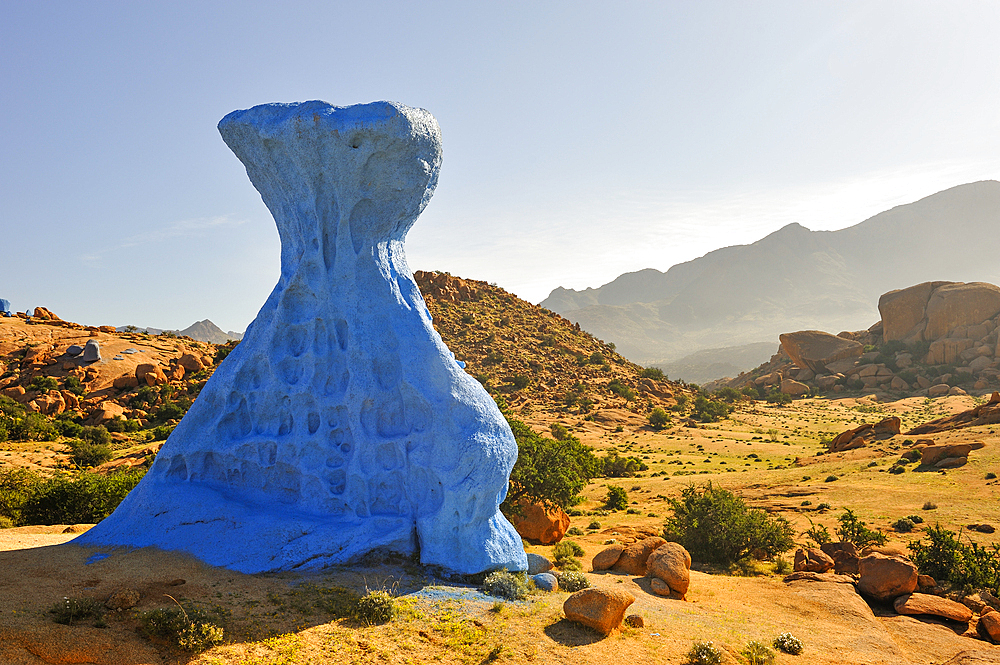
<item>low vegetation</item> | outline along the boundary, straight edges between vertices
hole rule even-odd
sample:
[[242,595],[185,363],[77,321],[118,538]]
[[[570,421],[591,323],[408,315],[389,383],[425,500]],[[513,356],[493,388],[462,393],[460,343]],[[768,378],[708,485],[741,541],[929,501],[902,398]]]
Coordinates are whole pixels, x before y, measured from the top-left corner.
[[143,467],[104,475],[86,472],[56,474],[50,477],[44,477],[23,469],[0,470],[0,516],[8,519],[15,526],[31,524],[59,524],[96,523],[108,516],[138,483],[146,472]]

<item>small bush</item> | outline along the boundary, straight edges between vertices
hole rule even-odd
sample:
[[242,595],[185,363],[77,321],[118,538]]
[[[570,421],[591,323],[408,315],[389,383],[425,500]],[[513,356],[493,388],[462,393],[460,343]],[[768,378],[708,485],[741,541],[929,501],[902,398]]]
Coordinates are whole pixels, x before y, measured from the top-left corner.
[[95,427],[87,426],[82,428],[80,438],[93,444],[108,446],[111,442],[111,437],[109,432],[102,424]]
[[786,405],[792,403],[792,398],[790,394],[781,392],[779,388],[775,387],[768,394],[766,400],[767,402],[779,405]]
[[774,651],[764,643],[755,640],[749,642],[740,653],[749,665],[774,665],[776,655]]
[[835,475],[830,475],[825,478],[824,482],[828,483],[830,482],[834,482],[840,479]]
[[384,624],[392,620],[396,612],[395,599],[387,590],[382,589],[378,590],[369,590],[357,602],[357,618],[368,625]]
[[100,619],[103,614],[102,605],[93,598],[69,598],[65,597],[62,601],[54,605],[48,612],[53,615],[53,621],[60,624],[69,625],[84,619],[91,618]]
[[732,407],[722,402],[707,398],[701,395],[695,398],[692,416],[702,422],[715,422],[721,419],[727,418],[732,409]]
[[649,413],[648,420],[650,426],[657,430],[662,429],[670,424],[671,420],[667,412],[662,407],[656,407]]
[[601,528],[601,524],[600,522],[596,520],[592,520],[588,525],[587,529],[592,530],[600,529]]
[[936,525],[925,530],[930,542],[925,544],[923,540],[911,542],[908,546],[912,553],[911,559],[921,573],[929,575],[938,580],[946,580],[964,590],[987,589],[995,594],[1000,593],[1000,545],[982,546],[970,541],[968,545],[961,542],[955,533]]
[[608,390],[628,401],[634,401],[636,397],[634,390],[624,384],[618,379],[613,379],[607,386]]
[[830,510],[831,508],[831,504],[825,502],[821,502],[821,503],[817,505],[817,511],[823,511]]
[[937,504],[933,502],[928,500],[923,504],[922,509],[926,511],[933,510],[937,509]]
[[15,418],[8,428],[9,438],[13,440],[30,441],[54,441],[58,435],[58,431],[53,423],[44,416],[38,413],[29,413],[20,418]]
[[722,651],[710,641],[696,641],[686,656],[685,665],[721,665],[722,661]]
[[581,571],[563,572],[558,578],[559,588],[564,591],[571,592],[576,592],[591,586],[590,582]]
[[203,651],[222,641],[224,633],[223,628],[215,623],[206,612],[189,604],[185,607],[178,604],[178,607],[155,609],[140,613],[138,617],[141,632],[147,636],[156,637],[167,641],[189,652],[198,652]]
[[557,441],[561,441],[565,440],[570,436],[570,432],[568,428],[560,423],[552,423],[550,426],[550,431],[553,438]]
[[58,383],[55,378],[46,376],[35,376],[32,380],[29,386],[28,390],[32,391],[45,392],[57,389]]
[[985,476],[985,480],[990,480],[995,479],[997,478],[997,474],[993,472],[988,472]]
[[512,573],[506,570],[500,570],[490,573],[484,580],[482,586],[483,592],[489,595],[510,600],[523,600],[527,598],[529,593],[529,588],[523,573]]
[[646,367],[640,371],[639,376],[642,378],[648,378],[656,380],[664,380],[667,378],[661,369],[654,367]]
[[811,519],[809,519],[811,527],[802,533],[818,547],[830,542],[832,539],[826,526],[814,524]]
[[54,422],[54,424],[57,430],[60,435],[69,438],[80,438],[82,433],[83,427],[72,420],[60,419]]
[[778,575],[785,575],[792,572],[793,568],[792,564],[786,559],[782,557],[777,557],[774,561],[774,567],[773,572]]
[[924,522],[924,520],[921,516],[917,515],[910,515],[906,518],[915,524],[920,524]]
[[81,396],[86,393],[86,389],[78,377],[74,376],[68,376],[64,381],[63,385],[66,390],[76,395]]
[[852,510],[848,509],[837,519],[840,525],[836,532],[842,542],[849,542],[855,544],[859,549],[872,544],[880,546],[886,544],[887,538],[881,531],[869,529],[866,523],[860,520]]
[[96,523],[108,516],[138,483],[146,471],[140,468],[117,472],[106,476],[87,472],[76,475],[56,475],[44,480],[39,479],[29,487],[20,509],[22,524],[61,524]]
[[605,508],[608,510],[625,510],[628,506],[628,498],[626,490],[621,486],[610,485],[605,499]]
[[120,415],[105,423],[104,426],[108,432],[117,432],[122,433],[126,432],[130,433],[139,431],[141,427],[140,423],[136,420],[130,419],[124,419]]
[[901,518],[895,522],[891,525],[894,530],[898,532],[905,533],[912,532],[916,525],[910,520],[906,518]]
[[100,444],[96,444],[83,440],[69,441],[71,449],[71,457],[74,463],[80,467],[92,467],[97,466],[111,460],[113,456],[112,450],[106,445]]
[[620,456],[616,451],[612,450],[601,460],[601,471],[603,476],[617,478],[634,476],[641,471],[649,470],[648,467],[640,458],[633,456],[628,457]]
[[748,385],[743,387],[740,391],[742,395],[748,398],[755,400],[760,399],[760,394],[756,387]]
[[573,536],[579,536],[586,535],[584,531],[578,527],[574,526],[569,528],[566,533]]
[[899,465],[901,464],[897,464],[889,468],[888,472],[891,474],[896,475],[904,473],[906,470],[905,466]]
[[584,556],[584,550],[580,545],[572,541],[567,540],[563,540],[552,549],[553,562],[556,567],[566,570],[582,570],[582,565],[577,558]]
[[773,643],[774,648],[786,653],[793,655],[800,655],[803,651],[803,645],[801,641],[789,633],[785,632],[776,637]]
[[726,490],[716,489],[710,483],[700,490],[693,485],[683,488],[681,499],[669,499],[674,515],[665,523],[664,538],[681,543],[695,560],[729,566],[749,557],[771,558],[791,548],[794,544],[792,538],[794,532],[789,522],[781,517],[771,517],[763,510],[749,508],[741,498]]

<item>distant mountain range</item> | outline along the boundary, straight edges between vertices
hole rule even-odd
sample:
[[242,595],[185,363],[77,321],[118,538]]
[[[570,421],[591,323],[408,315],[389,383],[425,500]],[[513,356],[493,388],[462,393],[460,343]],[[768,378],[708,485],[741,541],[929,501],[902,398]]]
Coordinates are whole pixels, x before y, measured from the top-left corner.
[[[199,341],[223,344],[231,340],[241,340],[244,334],[231,331],[225,332],[210,320],[206,319],[196,322],[184,330],[166,330],[180,336],[186,336]],[[148,327],[143,328],[131,326],[121,326],[116,329],[121,332],[134,327],[136,330],[154,335],[162,334],[165,330]]]
[[712,362],[729,362],[720,348],[768,341],[775,349],[779,333],[805,329],[838,331],[865,329],[880,318],[876,304],[881,293],[930,280],[999,282],[1000,269],[1000,181],[983,181],[955,187],[879,214],[852,227],[836,231],[812,231],[794,222],[754,243],[719,249],[663,272],[651,268],[622,275],[606,285],[581,291],[557,287],[540,305],[566,317],[599,338],[615,342],[620,353],[637,363],[662,365],[704,349],[715,349]]

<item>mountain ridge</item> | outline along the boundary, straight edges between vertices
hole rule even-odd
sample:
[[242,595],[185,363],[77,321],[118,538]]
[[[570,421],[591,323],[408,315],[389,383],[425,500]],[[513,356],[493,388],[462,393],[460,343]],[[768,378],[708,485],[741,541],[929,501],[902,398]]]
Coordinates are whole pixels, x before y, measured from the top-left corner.
[[645,269],[624,274],[602,286],[579,291],[558,287],[541,304],[574,322],[600,338],[614,341],[622,354],[640,364],[663,364],[705,349],[769,341],[785,330],[810,328],[844,330],[860,329],[879,316],[873,304],[882,292],[929,280],[996,282],[1000,277],[1000,263],[994,259],[1000,249],[1000,238],[991,230],[1000,225],[1000,182],[988,180],[956,186],[878,214],[855,225],[835,231],[812,231],[794,221],[751,244],[723,247],[666,270]]

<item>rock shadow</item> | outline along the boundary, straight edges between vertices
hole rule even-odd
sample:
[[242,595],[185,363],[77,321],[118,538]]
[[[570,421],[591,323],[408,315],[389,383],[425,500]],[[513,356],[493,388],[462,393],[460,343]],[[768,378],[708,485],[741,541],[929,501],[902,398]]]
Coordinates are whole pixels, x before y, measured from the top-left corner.
[[565,646],[582,646],[596,643],[601,641],[607,637],[594,630],[564,618],[545,627],[543,632],[554,641]]

